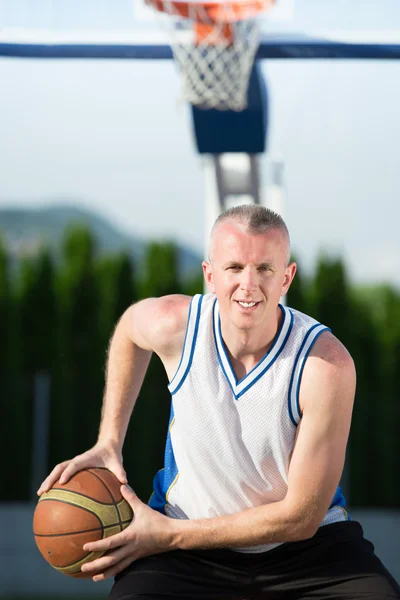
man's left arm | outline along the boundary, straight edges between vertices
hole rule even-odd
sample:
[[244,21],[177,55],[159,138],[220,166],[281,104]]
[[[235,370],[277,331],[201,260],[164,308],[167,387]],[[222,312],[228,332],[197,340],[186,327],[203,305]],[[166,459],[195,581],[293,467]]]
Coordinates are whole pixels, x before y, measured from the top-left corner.
[[108,555],[83,566],[83,570],[94,575],[95,581],[113,576],[134,560],[147,555],[177,549],[195,549],[254,546],[262,544],[295,541],[312,537],[320,525],[332,501],[342,473],[354,399],[356,374],[353,361],[344,346],[329,332],[324,332],[317,340],[305,364],[301,382],[299,399],[302,414],[290,463],[288,477],[288,490],[285,498],[280,501],[216,518],[193,520],[178,520],[165,517],[144,504],[126,487],[122,488],[125,498],[131,503],[135,516],[133,523],[123,532],[101,541],[89,544],[87,550],[109,550]]
[[293,541],[310,538],[315,534],[329,508],[340,480],[343,469],[354,401],[356,376],[353,360],[343,345],[329,332],[325,332],[317,340],[305,364],[301,383],[299,400],[302,414],[290,463],[288,477],[288,489],[286,497],[281,501],[218,518],[179,522],[182,532],[177,545],[181,548],[243,547],[253,545]]

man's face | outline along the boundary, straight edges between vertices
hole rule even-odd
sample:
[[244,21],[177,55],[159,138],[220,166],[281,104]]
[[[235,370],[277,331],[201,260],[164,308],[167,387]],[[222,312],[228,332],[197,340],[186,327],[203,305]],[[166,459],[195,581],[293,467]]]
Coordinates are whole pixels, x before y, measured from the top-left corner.
[[203,270],[208,287],[218,298],[221,316],[228,319],[239,329],[253,329],[272,317],[276,317],[276,309],[281,296],[287,292],[296,270],[295,262],[286,266],[288,251],[288,240],[280,230],[274,229],[267,233],[254,235],[248,232],[244,225],[230,221],[219,224],[213,233],[210,262],[203,262]]

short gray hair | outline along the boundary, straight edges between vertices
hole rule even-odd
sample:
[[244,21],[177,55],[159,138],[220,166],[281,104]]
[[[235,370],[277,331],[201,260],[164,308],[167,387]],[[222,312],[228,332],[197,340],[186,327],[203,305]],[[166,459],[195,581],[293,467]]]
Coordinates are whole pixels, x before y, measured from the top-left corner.
[[256,235],[266,233],[272,230],[278,230],[282,232],[287,239],[288,243],[288,251],[287,264],[290,260],[290,236],[286,225],[282,217],[277,213],[270,209],[263,206],[252,204],[234,206],[226,210],[219,215],[214,224],[211,233],[211,241],[216,228],[222,223],[231,220],[244,225],[250,234]]

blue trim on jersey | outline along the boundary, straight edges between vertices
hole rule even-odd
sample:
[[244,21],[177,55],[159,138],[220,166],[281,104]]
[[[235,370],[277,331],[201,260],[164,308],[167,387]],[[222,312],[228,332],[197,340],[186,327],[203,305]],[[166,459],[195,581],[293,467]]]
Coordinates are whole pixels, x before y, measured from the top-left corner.
[[[237,393],[225,368],[219,349],[217,338],[217,333],[215,325],[215,314],[217,307],[217,300],[215,300],[213,308],[212,319],[215,345],[219,363],[226,379],[232,391],[235,400],[237,400],[251,387],[258,381],[273,364],[277,359],[283,350],[292,331],[294,318],[293,314],[289,309],[290,323],[285,337],[273,360],[266,364],[265,368],[241,391]],[[280,325],[275,337],[272,345],[267,352],[254,368],[240,380],[238,380],[235,373],[228,355],[222,335],[220,314],[218,314],[218,333],[221,346],[231,373],[235,382],[236,387],[242,383],[264,362],[271,353],[278,342],[287,317],[287,312],[283,306],[279,304],[283,317]]]
[[[282,343],[282,344],[273,360],[269,363],[251,383],[236,396],[236,399],[240,398],[251,386],[257,382],[274,363],[277,359],[283,350],[291,333],[293,326],[294,316],[293,318],[293,314],[290,310],[290,317],[291,321],[286,335]],[[273,345],[267,354],[267,356],[275,344],[275,341]],[[280,332],[283,325],[283,320],[279,331]]]
[[[298,351],[294,362],[290,379],[289,383],[288,394],[288,410],[290,419],[295,427],[297,427],[298,423],[294,417],[292,409],[291,401],[292,389],[297,366],[299,360],[304,347],[309,337],[316,328],[321,327],[321,323],[315,323],[307,332]],[[299,376],[296,389],[297,399],[296,405],[300,419],[302,415],[300,410],[298,397],[299,393],[299,389],[301,377],[304,367],[305,362],[304,360]],[[330,329],[326,327],[320,331],[322,332]],[[314,341],[311,345],[310,350],[313,347]],[[319,334],[314,338],[317,339]],[[308,350],[306,357],[307,357],[309,352]]]
[[228,382],[229,385],[235,398],[236,398],[235,393],[235,391],[233,387],[226,371],[223,364],[219,351],[216,332],[215,325],[214,311],[216,310],[217,300],[218,299],[215,299],[213,307],[212,316],[212,321],[214,338],[215,346],[218,358],[218,361],[221,367],[225,377]]
[[188,333],[190,320],[192,309],[194,298],[195,297],[193,297],[190,303],[188,317],[185,334],[184,342],[181,355],[179,364],[177,369],[172,379],[169,383],[169,385],[172,385],[178,374],[182,363],[185,351]]
[[293,369],[289,385],[288,402],[288,410],[290,419],[295,427],[297,427],[298,423],[295,421],[292,410],[291,405],[291,395],[290,391],[292,386],[294,375],[294,369]]
[[226,350],[225,344],[223,340],[221,326],[221,320],[219,315],[218,322],[218,329],[222,347],[231,372],[234,378],[237,386],[247,379],[253,372],[268,356],[270,354],[277,343],[281,332],[285,322],[286,317],[286,313],[281,304],[279,304],[283,317],[280,325],[273,342],[270,348],[258,363],[252,368],[250,372],[245,375],[242,379],[238,380]]
[[227,353],[226,347],[222,336],[221,321],[219,313],[218,316],[218,332],[221,343],[222,350],[224,354],[229,367],[230,372],[233,377],[234,380],[236,385],[242,380],[238,380],[238,379],[234,370],[231,364],[231,362]]
[[[304,356],[303,364],[302,364],[298,378],[297,382],[296,391],[296,404],[298,413],[301,419],[302,415],[302,412],[300,408],[299,395],[300,385],[305,364],[310,352],[314,345],[316,341],[323,332],[327,331],[331,331],[327,326],[325,328],[318,332],[318,333],[313,340],[309,348]],[[309,336],[309,335],[314,328],[313,326],[308,333],[302,345],[302,349],[304,347],[304,343]]]
[[[183,384],[189,372],[193,359],[194,352],[198,333],[200,319],[201,309],[203,299],[204,295],[201,295],[199,300],[197,313],[195,327],[193,335],[191,350],[188,364],[184,374],[180,382],[176,388],[171,392],[171,396],[177,393]],[[189,324],[189,318],[188,321]]]
[[175,459],[171,439],[171,424],[174,418],[174,411],[172,401],[171,403],[171,410],[167,436],[164,457],[164,468],[157,472],[153,480],[153,493],[148,503],[150,507],[165,515],[166,513],[166,496],[169,489],[178,474],[178,470]]

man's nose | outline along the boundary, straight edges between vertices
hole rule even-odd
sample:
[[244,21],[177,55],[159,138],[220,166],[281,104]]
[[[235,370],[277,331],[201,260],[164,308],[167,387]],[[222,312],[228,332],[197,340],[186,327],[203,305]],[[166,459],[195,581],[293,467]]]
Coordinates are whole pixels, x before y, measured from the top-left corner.
[[253,290],[257,287],[257,283],[256,278],[257,277],[256,272],[252,269],[248,268],[250,269],[243,269],[241,276],[241,289],[242,289],[249,292]]

